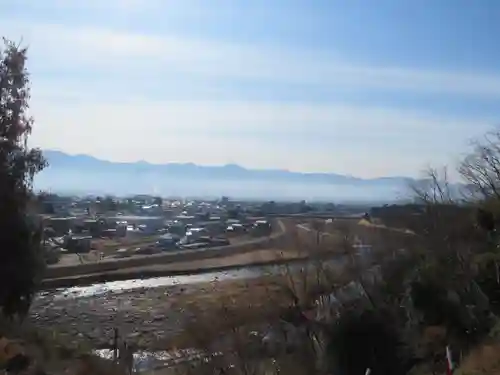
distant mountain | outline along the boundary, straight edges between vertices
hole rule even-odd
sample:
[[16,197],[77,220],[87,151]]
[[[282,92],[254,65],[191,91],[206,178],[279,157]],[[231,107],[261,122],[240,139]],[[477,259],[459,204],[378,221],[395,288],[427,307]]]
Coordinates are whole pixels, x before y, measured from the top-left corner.
[[298,181],[306,183],[361,184],[385,184],[391,182],[410,183],[413,179],[404,177],[383,177],[371,179],[366,179],[331,173],[305,173],[274,169],[247,169],[235,164],[229,164],[221,166],[202,166],[191,163],[178,163],[154,164],[143,161],[128,163],[112,162],[81,154],[77,155],[70,155],[60,151],[46,150],[43,154],[49,162],[50,169],[77,169],[82,172],[126,173],[132,175],[151,173],[161,173],[169,177],[212,178],[249,179],[258,179],[288,181]]
[[156,193],[164,195],[215,196],[228,195],[243,198],[296,199],[311,199],[372,200],[399,198],[394,195],[400,194],[414,180],[406,177],[385,177],[366,179],[331,173],[304,173],[281,170],[248,169],[235,164],[219,166],[202,166],[191,163],[179,163],[153,164],[143,161],[129,163],[113,162],[98,159],[88,155],[70,155],[59,151],[45,150],[44,154],[50,166],[38,176],[35,182],[36,186],[42,189],[61,190],[95,191],[120,194],[125,194],[143,192]]

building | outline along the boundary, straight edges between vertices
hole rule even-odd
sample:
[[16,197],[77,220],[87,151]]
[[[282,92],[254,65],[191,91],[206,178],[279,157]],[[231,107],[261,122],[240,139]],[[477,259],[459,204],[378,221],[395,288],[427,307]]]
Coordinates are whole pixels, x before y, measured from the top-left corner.
[[186,233],[184,239],[186,243],[193,243],[197,242],[199,238],[203,236],[207,236],[209,234],[207,230],[203,228],[190,228]]
[[174,218],[175,220],[180,222],[184,224],[191,224],[195,223],[197,219],[196,216],[191,215],[187,215],[181,214],[183,215],[179,215]]
[[76,217],[52,217],[48,219],[47,227],[48,226],[50,226],[54,231],[57,237],[58,236],[62,236],[69,233],[74,230],[76,219]]
[[226,225],[223,222],[219,221],[206,221],[204,222],[199,222],[195,225],[198,227],[203,228],[207,231],[208,234],[212,236],[216,236],[220,235],[224,233],[226,229]]
[[272,227],[270,223],[266,220],[257,220],[254,224],[252,228],[252,235],[257,236],[261,236],[270,235],[272,231]]
[[107,217],[105,220],[109,222],[113,221],[116,223],[120,222],[124,225],[129,226],[137,226],[135,227],[143,226],[147,228],[147,231],[156,231],[165,227],[165,220],[163,216],[140,216],[128,215],[130,216],[123,215],[119,215],[121,216]]
[[159,247],[163,250],[171,250],[176,249],[178,248],[177,244],[181,238],[180,236],[173,234],[168,233],[163,235],[158,239],[156,245]]
[[92,236],[72,236],[67,239],[67,241],[66,246],[69,252],[74,253],[86,253],[90,252],[91,248],[91,246]]
[[169,233],[181,236],[184,236],[187,228],[185,224],[178,222],[174,223],[170,223],[172,224],[168,225],[168,231]]

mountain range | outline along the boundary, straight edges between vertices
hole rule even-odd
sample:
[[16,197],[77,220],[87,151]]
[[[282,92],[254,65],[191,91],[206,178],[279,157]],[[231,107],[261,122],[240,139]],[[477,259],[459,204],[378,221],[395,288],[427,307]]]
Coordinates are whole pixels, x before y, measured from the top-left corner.
[[35,178],[35,188],[59,192],[88,193],[111,193],[119,195],[137,193],[152,193],[167,196],[173,195],[178,196],[215,197],[226,195],[237,198],[266,199],[299,199],[355,201],[384,201],[402,198],[407,195],[408,187],[414,180],[406,177],[384,177],[367,179],[332,173],[305,173],[276,169],[248,169],[236,164],[231,164],[220,166],[204,166],[191,163],[176,163],[154,164],[143,161],[125,163],[102,160],[89,155],[72,155],[59,151],[45,149],[44,154],[50,165]]

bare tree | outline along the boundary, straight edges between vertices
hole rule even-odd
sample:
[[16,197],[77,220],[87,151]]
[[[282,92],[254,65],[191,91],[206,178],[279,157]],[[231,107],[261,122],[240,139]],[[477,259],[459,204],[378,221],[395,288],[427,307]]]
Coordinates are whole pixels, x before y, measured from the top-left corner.
[[442,316],[447,316],[449,327],[462,342],[471,342],[479,333],[487,330],[491,322],[490,317],[491,313],[489,299],[477,282],[478,271],[477,266],[477,255],[484,251],[485,238],[475,223],[475,209],[477,205],[477,200],[464,200],[453,190],[453,186],[449,183],[447,174],[430,169],[427,173],[426,185],[415,190],[418,201],[423,208],[419,222],[419,227],[416,231],[421,258],[414,272],[414,280],[425,288],[430,287],[445,294],[441,297],[442,306],[453,306],[453,314],[442,311]]
[[435,169],[429,169],[426,173],[426,178],[418,185],[413,186],[416,200],[422,207],[418,220],[413,221],[415,227],[411,228],[416,234],[415,244],[423,250],[422,254],[426,257],[426,266],[433,264],[449,271],[449,275],[454,275],[455,281],[464,281],[463,276],[467,275],[470,281],[470,257],[473,251],[471,240],[471,234],[475,231],[472,219],[472,210],[470,206],[462,204],[452,190],[446,168],[441,172]]
[[459,173],[468,184],[472,197],[481,200],[488,200],[493,199],[500,202],[500,129],[489,133],[484,136],[483,140],[477,140],[473,142],[473,150],[462,162],[459,168]]

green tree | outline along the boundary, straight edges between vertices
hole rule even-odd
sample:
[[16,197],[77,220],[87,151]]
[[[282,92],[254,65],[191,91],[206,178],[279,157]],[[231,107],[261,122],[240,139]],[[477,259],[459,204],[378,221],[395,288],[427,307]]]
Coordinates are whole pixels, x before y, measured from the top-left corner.
[[27,113],[30,94],[29,76],[26,68],[27,50],[4,39],[4,47],[0,49],[0,213],[0,283],[0,305],[6,315],[11,316],[17,313],[23,315],[28,311],[41,269],[41,226],[37,225],[28,215],[28,206],[32,192],[32,186],[34,175],[45,167],[46,163],[40,150],[27,147],[27,141],[32,130],[33,120]]

